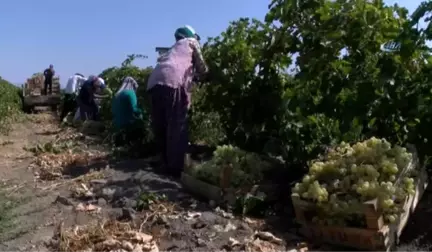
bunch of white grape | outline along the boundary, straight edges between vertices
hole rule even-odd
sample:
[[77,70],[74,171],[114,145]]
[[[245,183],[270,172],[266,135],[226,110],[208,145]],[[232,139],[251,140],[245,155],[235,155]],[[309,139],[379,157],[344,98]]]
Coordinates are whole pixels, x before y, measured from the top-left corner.
[[304,199],[316,203],[319,214],[315,219],[321,223],[342,225],[361,213],[363,202],[374,199],[378,199],[379,207],[383,213],[386,221],[394,222],[402,211],[402,207],[407,195],[415,193],[414,180],[406,175],[401,176],[401,171],[406,168],[412,159],[412,154],[402,147],[392,145],[384,139],[373,138],[350,145],[343,142],[338,146],[330,150],[326,156],[319,160],[315,160],[310,164],[308,174],[304,176],[303,180],[295,185],[292,192]]
[[264,171],[270,167],[269,163],[265,161],[257,154],[244,151],[237,147],[230,145],[223,145],[217,147],[213,154],[213,159],[195,166],[192,170],[192,175],[203,181],[216,185],[220,185],[221,174],[222,168],[228,166],[232,167],[231,179],[230,177],[231,186],[235,188],[246,185],[254,184],[262,179]]

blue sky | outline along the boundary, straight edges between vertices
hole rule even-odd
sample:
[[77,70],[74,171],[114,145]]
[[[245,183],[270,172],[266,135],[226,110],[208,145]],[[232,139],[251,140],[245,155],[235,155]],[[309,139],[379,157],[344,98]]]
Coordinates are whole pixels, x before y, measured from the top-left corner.
[[[137,53],[148,55],[148,59],[135,62],[141,66],[155,65],[157,54],[154,47],[161,46],[170,46],[174,41],[173,33],[176,28],[185,24],[193,26],[202,37],[216,36],[225,29],[230,21],[243,17],[252,17],[262,19],[267,11],[267,6],[270,1],[262,0],[183,0],[179,1],[171,0],[85,0],[62,1],[54,0],[5,0],[0,2],[0,76],[13,83],[23,83],[25,79],[34,73],[44,70],[49,64],[53,65],[63,84],[72,73],[80,72],[85,75],[98,74],[105,68],[120,64],[125,58],[127,54]],[[386,0],[388,4],[396,3],[406,7],[411,11],[419,4],[421,0]]]

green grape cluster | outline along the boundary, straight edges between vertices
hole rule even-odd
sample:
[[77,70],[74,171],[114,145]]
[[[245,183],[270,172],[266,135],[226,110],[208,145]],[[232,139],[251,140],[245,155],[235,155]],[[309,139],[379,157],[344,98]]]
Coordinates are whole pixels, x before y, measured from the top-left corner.
[[221,170],[223,166],[232,166],[231,185],[234,189],[246,185],[252,185],[262,180],[264,170],[269,169],[270,165],[269,163],[263,160],[256,154],[247,152],[231,145],[224,145],[217,147],[213,154],[213,158],[209,161],[203,163],[197,166],[192,169],[192,175],[199,179],[214,185],[219,185]]
[[363,202],[374,199],[378,199],[379,209],[384,215],[385,220],[391,223],[397,220],[398,215],[402,212],[402,207],[407,195],[415,194],[414,179],[401,172],[407,167],[412,160],[412,154],[402,147],[398,146],[393,147],[384,139],[378,139],[374,137],[363,142],[359,142],[352,145],[343,142],[335,148],[331,149],[327,155],[321,159],[311,162],[308,174],[304,176],[302,181],[294,186],[292,192],[304,199],[316,203],[319,215],[314,220],[322,224],[335,225],[346,225],[361,215]]

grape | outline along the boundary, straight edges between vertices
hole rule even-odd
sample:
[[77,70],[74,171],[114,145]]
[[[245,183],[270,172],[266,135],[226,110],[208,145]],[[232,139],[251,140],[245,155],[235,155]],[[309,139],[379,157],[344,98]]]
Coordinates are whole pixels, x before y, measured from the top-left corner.
[[[247,152],[231,145],[223,145],[217,147],[213,154],[213,158],[194,167],[191,170],[192,175],[203,181],[216,185],[220,184],[221,167],[232,166],[231,187],[236,188],[247,185],[253,185],[262,180],[264,171],[270,167],[270,163],[265,161],[257,154]],[[299,185],[297,192],[292,190],[300,195],[304,192],[304,186]],[[312,182],[316,178],[311,177]]]
[[387,209],[394,205],[394,201],[391,199],[387,199],[382,202],[382,207],[385,209]]
[[356,174],[358,172],[358,168],[356,164],[353,164],[351,167],[351,173]]
[[387,218],[390,223],[394,223],[396,220],[396,219],[395,215],[389,215]]
[[328,225],[342,225],[360,218],[352,216],[362,215],[362,202],[378,198],[378,211],[383,212],[385,221],[392,224],[403,211],[403,205],[408,195],[415,195],[415,181],[412,177],[406,176],[398,181],[401,172],[412,160],[412,154],[402,147],[398,146],[393,146],[386,140],[373,137],[368,140],[351,145],[344,142],[331,149],[325,157],[311,162],[308,173],[301,182],[295,185],[292,191],[304,199],[315,203],[320,214],[316,218],[316,223],[324,223]]
[[296,194],[300,193],[302,188],[301,189],[301,184],[297,183],[296,183],[294,188],[292,190],[293,193],[298,193]]

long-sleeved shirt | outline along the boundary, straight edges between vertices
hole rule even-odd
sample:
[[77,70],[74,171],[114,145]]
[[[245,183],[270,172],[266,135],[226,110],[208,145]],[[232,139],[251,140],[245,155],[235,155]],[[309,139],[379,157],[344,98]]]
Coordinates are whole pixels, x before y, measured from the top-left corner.
[[96,91],[96,89],[94,85],[94,82],[97,80],[94,78],[89,78],[89,79],[85,81],[80,89],[78,96],[79,101],[87,105],[90,105],[94,103],[94,95]]
[[55,74],[55,71],[52,69],[49,68],[44,71],[45,82],[52,82],[52,79]]
[[115,96],[112,103],[113,123],[116,129],[120,129],[131,124],[136,120],[140,118],[141,114],[141,111],[138,106],[136,94],[134,90],[123,90]]
[[193,38],[187,38],[177,41],[168,52],[159,57],[157,65],[151,74],[148,81],[147,90],[149,90],[156,85],[164,85],[176,88],[181,86],[185,87],[188,92],[190,92],[192,81],[195,74],[201,75],[207,73],[207,67],[201,52],[199,42]]
[[78,75],[74,75],[70,77],[69,78],[65,89],[65,93],[68,94],[72,94],[76,93],[87,79],[84,77]]
[[98,88],[103,89],[107,88],[106,87],[105,83],[104,85],[104,80],[98,77],[90,76],[82,85],[79,91],[78,98],[81,103],[88,105],[93,105],[95,102],[95,93],[97,92]]

